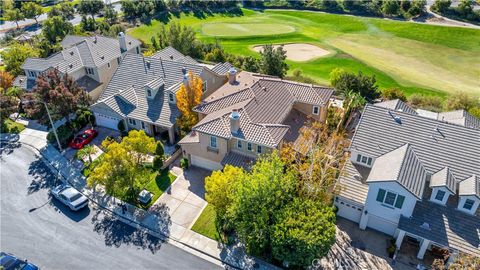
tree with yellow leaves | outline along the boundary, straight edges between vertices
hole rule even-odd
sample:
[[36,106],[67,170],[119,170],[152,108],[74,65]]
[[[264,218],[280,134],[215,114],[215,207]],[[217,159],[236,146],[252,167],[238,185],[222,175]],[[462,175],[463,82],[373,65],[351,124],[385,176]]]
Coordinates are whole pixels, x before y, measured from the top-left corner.
[[186,133],[190,131],[193,126],[198,122],[198,117],[197,113],[193,112],[193,108],[199,104],[200,104],[203,91],[203,82],[201,78],[197,75],[190,71],[184,80],[184,81],[176,95],[177,102],[177,106],[180,112],[181,112],[181,116],[177,120],[180,129]]
[[12,86],[14,78],[9,72],[5,71],[0,71],[0,91],[5,94],[8,89]]

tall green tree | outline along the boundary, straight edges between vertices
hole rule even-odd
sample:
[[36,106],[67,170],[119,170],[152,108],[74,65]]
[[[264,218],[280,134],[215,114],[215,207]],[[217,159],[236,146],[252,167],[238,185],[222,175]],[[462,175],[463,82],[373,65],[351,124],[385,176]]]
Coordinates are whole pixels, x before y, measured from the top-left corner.
[[39,57],[39,51],[27,43],[21,44],[15,41],[9,48],[5,50],[0,52],[3,61],[5,66],[5,70],[14,76],[20,75],[24,73],[22,69],[21,70],[21,66],[27,58],[32,57]]
[[118,21],[118,12],[114,9],[112,5],[106,5],[104,8],[104,15],[105,21],[111,25],[116,24]]
[[25,18],[24,14],[19,10],[21,9],[14,8],[12,9],[6,9],[3,16],[6,21],[13,21],[16,23],[17,29],[19,26],[18,22],[25,19]]
[[399,14],[400,6],[399,1],[395,0],[387,0],[382,2],[382,13],[388,16],[395,16]]
[[81,0],[79,4],[77,9],[80,14],[85,15],[91,15],[91,19],[95,19],[94,16],[100,13],[100,11],[104,8],[105,4],[104,4],[103,0]]
[[264,74],[276,76],[282,78],[287,74],[288,66],[285,61],[286,59],[286,52],[283,48],[283,46],[279,46],[275,48],[271,45],[264,45],[262,51],[260,52],[261,56],[260,63],[260,72]]
[[65,36],[73,31],[73,26],[70,22],[65,20],[62,17],[56,16],[48,19],[43,22],[42,29],[42,34],[50,43],[55,44],[62,40]]
[[336,231],[335,223],[336,217],[332,207],[321,202],[307,199],[296,198],[275,214],[275,223],[273,227],[272,238],[272,255],[278,260],[283,262],[290,267],[307,267],[311,265],[313,260],[324,257],[329,252],[330,248],[335,242],[335,235]]
[[380,96],[376,82],[375,76],[369,76],[365,75],[360,71],[356,74],[350,73],[344,71],[339,74],[330,73],[337,78],[330,78],[332,85],[340,94],[347,95],[351,91],[359,93],[363,97],[368,101],[372,101]]
[[38,25],[38,18],[43,12],[43,8],[38,4],[34,2],[23,2],[21,8],[22,11],[26,19],[34,19]]
[[450,1],[452,0],[435,0],[431,8],[433,11],[438,12],[442,14],[444,14],[448,12],[450,8],[452,2]]

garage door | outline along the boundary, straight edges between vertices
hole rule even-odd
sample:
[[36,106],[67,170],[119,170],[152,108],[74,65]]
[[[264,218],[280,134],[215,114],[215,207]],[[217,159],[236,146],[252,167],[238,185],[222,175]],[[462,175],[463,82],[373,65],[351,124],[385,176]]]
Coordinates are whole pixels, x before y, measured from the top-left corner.
[[390,221],[374,215],[369,213],[369,217],[367,226],[378,231],[385,233],[389,235],[394,235],[396,229],[398,224],[396,224]]
[[191,164],[195,166],[209,170],[219,170],[223,169],[223,167],[220,163],[216,162],[203,158],[197,156],[191,155]]
[[355,205],[342,200],[340,198],[336,198],[335,203],[335,204],[338,208],[338,210],[337,215],[350,220],[358,223],[360,220],[363,208],[362,206]]
[[118,124],[120,120],[120,119],[105,115],[97,113],[94,113],[97,125],[115,130],[118,130]]

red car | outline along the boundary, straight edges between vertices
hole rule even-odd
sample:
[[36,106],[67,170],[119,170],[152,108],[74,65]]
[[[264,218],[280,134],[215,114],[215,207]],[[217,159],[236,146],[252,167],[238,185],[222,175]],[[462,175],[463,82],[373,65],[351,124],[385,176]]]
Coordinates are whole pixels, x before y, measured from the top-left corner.
[[93,129],[87,129],[81,134],[76,136],[69,145],[72,148],[76,149],[80,149],[82,148],[93,140],[98,134],[99,133],[95,130]]

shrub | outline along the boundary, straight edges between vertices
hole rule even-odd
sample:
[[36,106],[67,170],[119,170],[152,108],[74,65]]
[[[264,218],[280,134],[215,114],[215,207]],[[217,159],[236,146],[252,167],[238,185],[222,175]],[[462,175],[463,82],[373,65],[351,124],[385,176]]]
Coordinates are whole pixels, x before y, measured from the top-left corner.
[[153,162],[153,168],[156,170],[160,171],[162,166],[163,166],[163,158],[160,156],[155,156]]
[[180,165],[183,170],[187,170],[189,166],[189,163],[187,158],[182,158],[181,162],[180,160]]
[[384,99],[390,100],[399,99],[405,102],[407,101],[407,98],[403,92],[398,88],[393,87],[395,88],[390,88],[383,90],[381,94]]
[[124,121],[122,120],[121,119],[118,123],[117,127],[119,131],[123,134],[124,133],[126,128],[125,127]]
[[[69,127],[67,125],[63,125],[57,128],[57,133],[59,138],[60,144],[64,147],[66,146],[71,139],[73,139],[73,130]],[[47,134],[47,138],[48,142],[52,144],[57,145],[57,142],[53,130]]]
[[442,110],[442,103],[443,103],[441,98],[436,96],[427,96],[419,94],[412,94],[409,98],[408,100],[410,104],[414,107],[438,112]]
[[162,142],[161,141],[157,141],[156,147],[155,154],[160,157],[163,157],[164,153],[164,146]]

